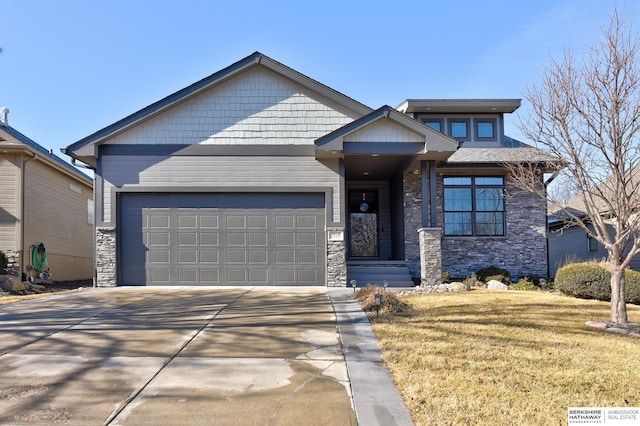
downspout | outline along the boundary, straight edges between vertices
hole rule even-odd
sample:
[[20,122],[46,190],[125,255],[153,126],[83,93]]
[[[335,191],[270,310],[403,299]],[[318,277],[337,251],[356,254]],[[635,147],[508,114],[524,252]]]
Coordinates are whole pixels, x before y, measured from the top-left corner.
[[[549,248],[549,222],[547,214],[547,208],[545,205],[545,230],[546,252],[546,261],[547,269],[546,274],[548,279],[551,279],[550,273],[551,269],[550,263]],[[547,191],[548,187],[559,174],[559,171],[556,170],[548,179],[544,181],[545,202],[547,198]]]
[[92,188],[92,200],[94,208],[93,215],[93,230],[92,234],[93,238],[93,243],[92,248],[93,252],[92,256],[93,260],[92,271],[92,287],[97,287],[97,265],[96,260],[97,246],[96,225],[98,220],[97,216],[96,201],[95,196],[96,192],[95,185],[96,185],[95,174],[97,172],[97,168],[87,164],[83,162],[79,163],[82,160],[78,160],[69,153],[68,153],[66,147],[60,150],[65,154],[72,157],[71,160],[71,164],[76,167],[92,170],[94,172],[94,176]]
[[32,157],[25,159],[24,155],[22,156],[21,173],[21,194],[20,207],[21,211],[20,226],[20,233],[19,262],[20,266],[19,275],[22,280],[25,276],[25,258],[26,260],[25,251],[25,237],[26,231],[25,220],[26,216],[25,212],[26,198],[26,164],[31,161],[38,159],[38,153],[35,152],[31,153]]

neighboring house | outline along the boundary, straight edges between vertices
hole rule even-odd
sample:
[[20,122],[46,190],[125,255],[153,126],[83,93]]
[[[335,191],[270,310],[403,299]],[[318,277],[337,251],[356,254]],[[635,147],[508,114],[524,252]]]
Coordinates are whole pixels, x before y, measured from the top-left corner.
[[[550,277],[555,278],[558,269],[570,263],[607,260],[608,253],[604,246],[594,238],[588,235],[585,229],[569,220],[566,214],[556,212],[548,216],[549,227],[548,242]],[[585,218],[584,210],[580,208],[581,202],[579,197],[575,197],[567,201],[566,205],[577,218]],[[632,260],[629,267],[634,270],[640,271],[640,256],[635,256]],[[611,224],[606,226],[611,237],[615,234],[615,227]],[[585,219],[587,226],[591,226],[589,221]]]
[[3,116],[0,122],[0,249],[9,257],[10,273],[20,276],[31,277],[31,248],[42,243],[45,249],[51,279],[55,281],[86,280],[93,278],[93,248],[94,244],[93,215],[93,184],[92,179],[10,126],[7,119],[8,110],[3,109]]
[[549,259],[550,277],[554,278],[558,269],[563,266],[570,263],[581,262],[592,260],[598,261],[607,258],[608,254],[604,247],[593,238],[588,236],[585,230],[577,225],[566,227],[564,221],[554,218],[550,218],[548,235],[549,245]]
[[95,168],[97,286],[130,285],[314,285],[345,286],[355,279],[360,287],[369,282],[412,285],[412,278],[429,285],[440,281],[442,270],[461,278],[479,268],[494,265],[507,268],[515,275],[546,275],[547,267],[545,205],[532,195],[513,192],[503,164],[509,161],[537,161],[542,152],[504,136],[503,115],[519,108],[520,100],[407,100],[396,109],[386,106],[373,109],[257,52],[67,147],[66,154]]

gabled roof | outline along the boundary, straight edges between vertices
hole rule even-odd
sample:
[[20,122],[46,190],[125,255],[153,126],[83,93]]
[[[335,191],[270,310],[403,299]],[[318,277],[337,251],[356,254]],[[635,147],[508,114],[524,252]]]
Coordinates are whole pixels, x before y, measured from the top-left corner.
[[91,185],[92,179],[61,158],[54,154],[52,150],[48,150],[17,130],[5,123],[0,123],[0,152],[20,152],[29,151],[38,154],[38,157],[47,161],[68,173],[72,174],[79,179],[85,180]]
[[[597,213],[603,216],[614,216],[615,210],[611,207],[616,205],[616,180],[611,177],[590,188],[589,192],[579,192],[549,212],[550,217],[554,217],[556,221],[562,220],[566,221],[571,219],[588,217],[589,212]],[[627,171],[624,184],[622,187],[627,194],[627,197],[623,202],[640,208],[640,165],[635,165]],[[592,208],[588,208],[587,203],[591,203]],[[589,195],[590,202],[585,196]]]
[[341,104],[362,115],[372,112],[371,108],[274,60],[259,52],[255,52],[235,63],[160,100],[104,128],[68,146],[63,152],[75,158],[84,157],[93,157],[97,156],[97,150],[88,147],[95,145],[134,126],[139,123],[152,117],[207,90],[228,80],[241,73],[258,66],[265,67],[307,88]]
[[386,119],[419,135],[425,141],[418,146],[412,148],[412,152],[404,150],[402,141],[392,143],[391,151],[383,152],[387,154],[417,154],[425,159],[444,160],[457,150],[458,142],[451,138],[398,111],[390,106],[386,105],[320,138],[316,140],[316,158],[322,158],[339,157],[346,153],[345,144],[345,138],[355,132],[382,120]]

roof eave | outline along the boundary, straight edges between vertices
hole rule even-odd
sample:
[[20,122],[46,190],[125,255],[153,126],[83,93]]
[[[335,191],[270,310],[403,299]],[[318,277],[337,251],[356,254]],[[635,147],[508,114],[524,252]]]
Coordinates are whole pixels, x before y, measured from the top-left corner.
[[330,133],[316,140],[316,158],[340,158],[343,154],[344,142],[344,138],[350,134],[382,119],[390,119],[395,123],[423,136],[425,141],[424,150],[418,154],[424,156],[440,161],[447,158],[457,150],[458,144],[455,140],[438,132],[431,128],[387,105],[385,105],[369,114]]
[[407,99],[398,106],[397,110],[403,113],[468,113],[472,114],[477,113],[512,113],[521,106],[521,99]]

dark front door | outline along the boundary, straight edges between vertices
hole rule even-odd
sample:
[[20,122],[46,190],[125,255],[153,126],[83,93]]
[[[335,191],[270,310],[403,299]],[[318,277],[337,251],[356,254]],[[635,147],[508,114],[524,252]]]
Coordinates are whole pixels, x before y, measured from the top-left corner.
[[358,258],[375,258],[379,257],[378,219],[378,194],[377,190],[351,190],[349,193],[349,210],[350,242],[350,256]]

